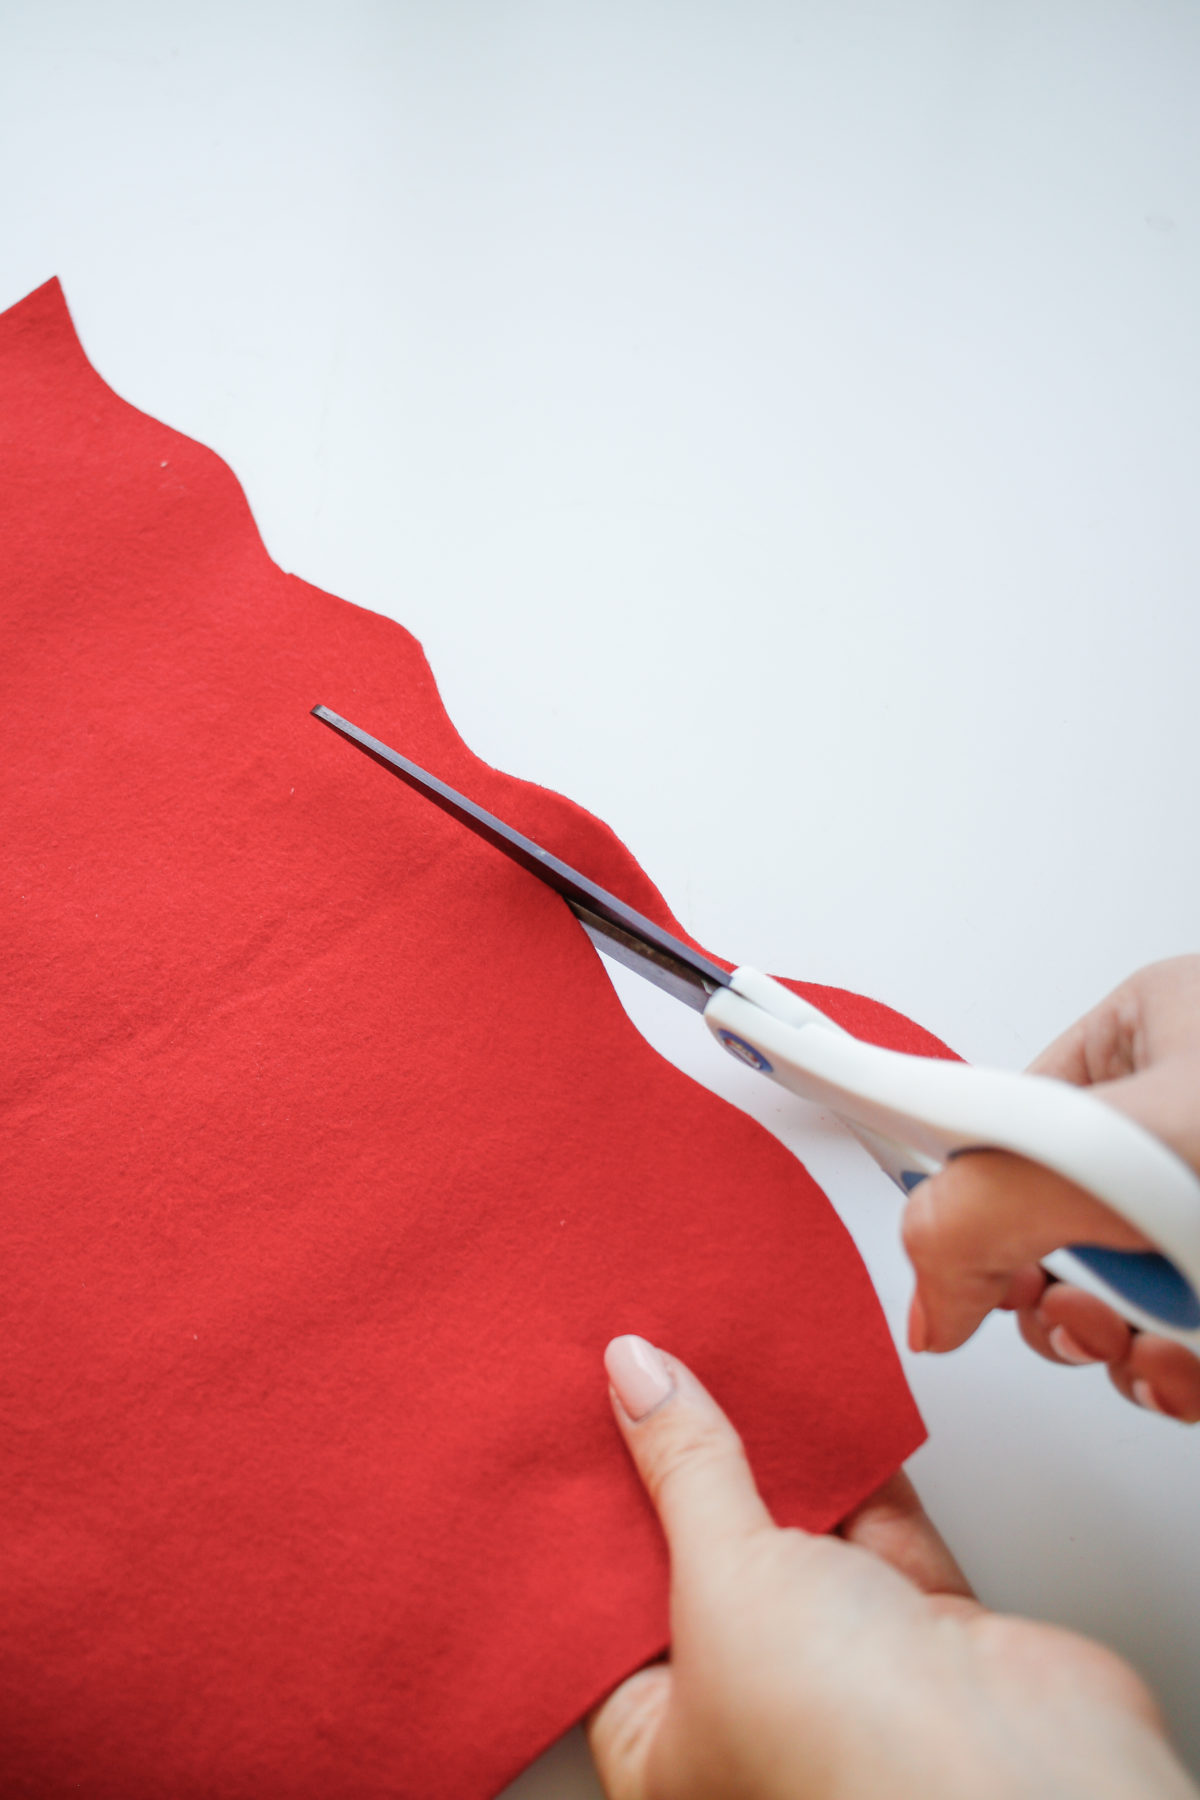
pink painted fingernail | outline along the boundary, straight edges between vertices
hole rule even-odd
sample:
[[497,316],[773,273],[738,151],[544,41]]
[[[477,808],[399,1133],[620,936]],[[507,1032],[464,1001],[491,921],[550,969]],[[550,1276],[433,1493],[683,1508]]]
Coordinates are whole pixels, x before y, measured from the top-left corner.
[[1132,1387],[1133,1397],[1138,1405],[1143,1408],[1168,1417],[1166,1410],[1161,1404],[1151,1384],[1144,1377],[1133,1380]]
[[664,1358],[653,1345],[637,1335],[625,1335],[613,1339],[606,1348],[604,1360],[609,1379],[626,1414],[634,1422],[641,1420],[663,1401],[673,1391],[673,1382]]
[[1048,1335],[1049,1342],[1055,1353],[1062,1361],[1074,1365],[1091,1364],[1101,1360],[1084,1348],[1065,1326],[1059,1325],[1051,1330]]

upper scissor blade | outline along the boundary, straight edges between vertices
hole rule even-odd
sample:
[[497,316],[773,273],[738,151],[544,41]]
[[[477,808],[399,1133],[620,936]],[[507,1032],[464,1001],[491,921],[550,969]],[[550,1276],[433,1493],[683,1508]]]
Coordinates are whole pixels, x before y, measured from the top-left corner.
[[535,843],[381,742],[324,706],[315,706],[312,714],[442,809],[562,895],[599,950],[630,968],[701,1012],[713,992],[731,982],[727,971]]
[[716,986],[728,984],[729,977],[721,970],[725,980],[720,983],[685,966],[677,956],[663,952],[610,920],[602,918],[579,902],[568,898],[567,903],[598,950],[607,957],[631,969],[674,997],[702,1013]]

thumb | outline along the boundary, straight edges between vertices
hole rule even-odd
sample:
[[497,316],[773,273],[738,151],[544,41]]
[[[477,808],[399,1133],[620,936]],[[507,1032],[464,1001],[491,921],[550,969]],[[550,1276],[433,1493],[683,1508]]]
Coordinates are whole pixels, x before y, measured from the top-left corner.
[[683,1364],[638,1336],[622,1336],[611,1341],[604,1355],[616,1420],[667,1538],[674,1583],[722,1572],[723,1552],[733,1552],[748,1538],[774,1526],[758,1492],[737,1431],[706,1390]]
[[917,1286],[909,1328],[912,1348],[947,1352],[965,1341],[995,1306],[1031,1303],[1037,1294],[1022,1292],[1023,1272],[1051,1251],[1076,1241],[1121,1248],[1143,1248],[1148,1241],[1093,1196],[1042,1166],[1007,1153],[987,1151],[960,1156],[915,1189],[904,1211],[903,1242],[914,1268]]
[[[673,1635],[678,1633],[681,1615],[722,1580],[731,1560],[750,1538],[775,1528],[757,1491],[736,1430],[687,1367],[638,1336],[623,1336],[611,1341],[604,1356],[615,1417],[639,1474],[663,1526],[671,1556]],[[608,1800],[648,1800],[654,1763],[660,1776],[654,1792],[664,1791],[662,1777],[668,1768],[671,1791],[695,1791],[679,1783],[680,1757],[688,1762],[676,1715],[674,1733],[668,1724],[675,1678],[670,1665],[658,1664],[635,1674],[598,1707],[588,1722],[589,1744]]]

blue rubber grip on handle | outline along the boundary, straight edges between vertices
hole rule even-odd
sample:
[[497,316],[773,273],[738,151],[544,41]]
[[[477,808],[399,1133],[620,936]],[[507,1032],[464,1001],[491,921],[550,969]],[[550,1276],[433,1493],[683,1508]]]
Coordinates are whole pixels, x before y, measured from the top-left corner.
[[1169,1259],[1155,1251],[1125,1251],[1087,1244],[1068,1246],[1072,1255],[1106,1283],[1143,1311],[1165,1325],[1180,1329],[1200,1329],[1200,1296]]

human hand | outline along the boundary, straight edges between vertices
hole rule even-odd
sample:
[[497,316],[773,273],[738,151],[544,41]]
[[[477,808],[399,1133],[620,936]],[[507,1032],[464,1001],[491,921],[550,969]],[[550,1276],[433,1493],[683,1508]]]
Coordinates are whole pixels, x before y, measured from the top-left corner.
[[903,1474],[894,1478],[828,1538],[774,1527],[732,1426],[689,1370],[636,1337],[610,1343],[606,1357],[617,1421],[666,1533],[671,1556],[671,1657],[622,1683],[588,1721],[591,1747],[608,1800],[982,1800],[1193,1800],[1198,1794],[1168,1747],[1152,1698],[1135,1673],[1112,1653],[1070,1632],[990,1613],[978,1603]]
[[[1025,1341],[1049,1360],[1067,1364],[1106,1363],[1113,1383],[1128,1400],[1187,1422],[1200,1421],[1200,1360],[1170,1340],[1134,1331],[1112,1308],[1078,1288],[1049,1280],[1037,1259],[1073,1241],[1122,1248],[1145,1248],[1148,1241],[1086,1192],[1044,1168],[1003,1152],[964,1155],[914,1190],[904,1213],[904,1241],[917,1277],[909,1325],[912,1349],[946,1352],[965,1342],[992,1308],[1015,1310]],[[1200,955],[1155,964],[1137,973],[1046,1050],[1031,1071],[1093,1088],[1097,1095],[1156,1134],[1200,1172]]]

